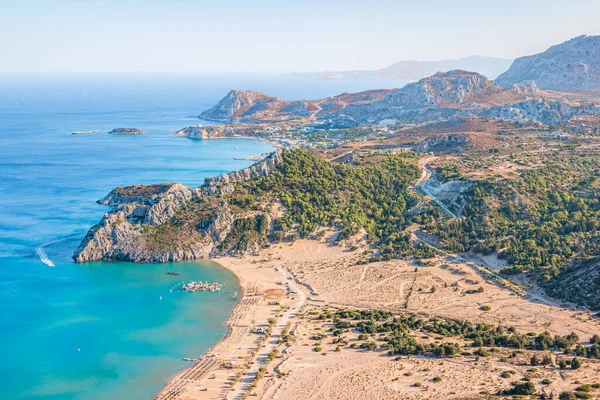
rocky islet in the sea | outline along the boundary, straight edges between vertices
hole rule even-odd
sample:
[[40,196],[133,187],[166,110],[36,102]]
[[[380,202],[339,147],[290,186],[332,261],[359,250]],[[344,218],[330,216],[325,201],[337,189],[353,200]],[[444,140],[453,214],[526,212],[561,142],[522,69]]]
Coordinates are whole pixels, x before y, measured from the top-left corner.
[[137,128],[116,128],[107,133],[114,135],[144,135],[148,133]]

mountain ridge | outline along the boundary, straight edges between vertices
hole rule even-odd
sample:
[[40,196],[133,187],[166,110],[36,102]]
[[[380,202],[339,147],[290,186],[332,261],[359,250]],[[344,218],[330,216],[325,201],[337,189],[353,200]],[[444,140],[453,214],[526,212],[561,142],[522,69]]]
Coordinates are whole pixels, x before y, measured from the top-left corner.
[[299,74],[322,80],[394,80],[415,81],[428,76],[433,75],[438,72],[445,72],[458,69],[475,71],[491,79],[494,79],[509,68],[513,60],[501,58],[473,55],[455,59],[451,59],[435,61],[424,61],[410,60],[400,61],[379,69],[372,70],[327,71],[312,73],[301,73]]
[[287,122],[326,123],[338,127],[348,127],[386,123],[420,123],[472,116],[485,116],[519,122],[526,121],[552,125],[564,123],[574,116],[599,113],[600,101],[578,96],[542,90],[532,80],[504,87],[478,73],[461,70],[445,72],[440,72],[398,89],[380,89],[354,93],[345,93],[319,100],[304,100],[290,101],[252,91],[231,91],[212,108],[201,113],[199,117],[205,119],[215,119],[239,123]]
[[506,87],[527,80],[532,80],[536,82],[537,86],[543,89],[565,92],[600,92],[600,36],[592,36],[582,35],[569,40],[561,44],[552,46],[545,51],[537,54],[517,58],[508,70],[496,79],[497,83]]

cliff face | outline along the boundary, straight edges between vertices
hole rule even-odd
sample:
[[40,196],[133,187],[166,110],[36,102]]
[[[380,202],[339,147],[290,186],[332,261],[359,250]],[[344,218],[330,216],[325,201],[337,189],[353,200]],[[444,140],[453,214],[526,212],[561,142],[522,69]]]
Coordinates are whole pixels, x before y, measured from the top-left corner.
[[[152,250],[145,245],[144,235],[149,228],[156,228],[173,218],[188,202],[201,196],[201,189],[192,189],[180,184],[172,184],[164,191],[165,184],[159,185],[137,185],[133,187],[120,188],[114,189],[100,203],[116,207],[104,215],[100,223],[91,228],[76,251],[74,257],[75,261],[79,262],[104,259],[113,260],[122,260],[146,262],[165,261],[174,261],[178,259],[190,259],[184,252],[173,254],[154,254]],[[146,194],[130,195],[123,193],[147,188]],[[192,252],[205,251],[196,247]]]
[[247,229],[247,219],[256,217],[241,214],[234,215],[228,205],[219,198],[225,193],[230,193],[235,189],[230,183],[267,175],[282,161],[281,152],[275,152],[264,160],[245,169],[206,180],[203,188],[192,188],[179,184],[138,185],[113,189],[100,203],[115,207],[104,215],[101,221],[90,229],[73,256],[75,262],[82,262],[98,260],[119,260],[137,262],[166,262],[206,258],[243,251],[250,251],[260,245],[265,232],[259,232],[253,240],[249,240],[247,236],[241,238],[235,228],[238,220],[244,220],[243,226]]
[[496,81],[500,85],[508,87],[513,84],[528,80],[534,80],[539,88],[550,90],[571,92],[578,91],[600,91],[600,36],[581,36],[552,47],[541,53],[516,59],[510,68],[498,77]]

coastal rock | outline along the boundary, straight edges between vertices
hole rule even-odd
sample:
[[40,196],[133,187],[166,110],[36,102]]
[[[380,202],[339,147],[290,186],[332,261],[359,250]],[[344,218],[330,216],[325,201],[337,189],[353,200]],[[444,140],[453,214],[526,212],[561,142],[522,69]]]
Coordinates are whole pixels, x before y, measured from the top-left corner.
[[268,175],[277,165],[283,161],[282,154],[283,150],[278,150],[269,155],[265,159],[239,171],[235,171],[227,174],[222,174],[212,178],[205,178],[204,185],[206,187],[214,186],[234,182],[239,182],[244,181],[258,177]]
[[580,36],[558,45],[553,46],[541,53],[516,59],[509,69],[496,79],[497,84],[507,87],[528,80],[535,81],[536,85],[542,89],[568,92],[585,91],[600,92],[600,36],[585,36]]
[[[243,213],[235,216],[228,205],[218,197],[234,192],[235,187],[229,183],[266,175],[282,161],[281,152],[275,152],[262,161],[237,173],[227,174],[207,180],[202,188],[190,188],[182,184],[168,183],[149,185],[136,185],[117,188],[111,191],[100,203],[115,208],[105,213],[101,221],[90,229],[73,256],[76,263],[97,260],[117,260],[137,262],[162,262],[188,260],[212,257],[244,251],[254,251],[262,245],[265,232],[260,231],[256,241],[245,240],[239,245],[243,235],[232,233],[237,220],[253,218],[261,212]],[[264,216],[266,223],[261,226],[269,226],[269,218]]]
[[148,133],[139,129],[135,128],[117,128],[108,132],[109,134],[116,135],[143,135]]
[[114,206],[131,203],[141,203],[149,201],[177,189],[178,187],[183,185],[172,183],[159,183],[161,184],[141,185],[135,185],[123,187],[118,187],[114,189],[102,199],[97,201],[98,204],[110,206]]

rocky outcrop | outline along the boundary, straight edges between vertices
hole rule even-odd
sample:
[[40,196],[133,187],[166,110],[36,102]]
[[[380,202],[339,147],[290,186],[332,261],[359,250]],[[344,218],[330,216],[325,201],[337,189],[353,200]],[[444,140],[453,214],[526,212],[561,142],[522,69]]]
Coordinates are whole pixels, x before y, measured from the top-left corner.
[[[76,251],[73,257],[76,262],[82,262],[98,260],[118,260],[136,262],[164,262],[188,260],[213,257],[221,254],[219,246],[227,236],[235,219],[226,204],[222,204],[216,208],[209,218],[191,229],[180,228],[172,224],[178,212],[194,200],[199,200],[203,195],[200,190],[182,187],[180,191],[174,192],[157,201],[151,200],[141,203],[128,203],[118,206],[105,214],[100,223],[91,228]],[[171,229],[176,229],[173,236],[164,235],[157,239],[161,229]]]
[[[158,261],[156,257],[164,259],[164,254],[156,255],[144,243],[144,233],[150,228],[155,228],[170,221],[191,199],[202,197],[201,189],[192,189],[180,184],[163,184],[161,185],[139,185],[114,189],[99,203],[116,207],[105,214],[100,223],[91,228],[75,253],[74,258],[77,262],[105,259],[113,259],[144,262]],[[180,256],[189,259],[191,255],[186,256],[183,252]],[[200,248],[195,252],[201,252]]]
[[[242,245],[238,244],[244,235],[229,235],[236,225],[236,220],[249,218],[247,214],[234,215],[228,205],[220,197],[230,194],[236,189],[231,183],[267,175],[282,161],[282,152],[273,153],[263,160],[243,170],[206,180],[204,188],[192,188],[176,183],[169,183],[149,185],[138,185],[116,188],[98,203],[114,207],[105,214],[99,223],[90,229],[73,256],[75,262],[82,262],[98,260],[119,260],[137,262],[165,262],[207,258],[240,251],[240,247],[250,250],[262,245],[265,232],[259,232],[256,236],[256,241],[249,241],[245,236]],[[269,226],[268,222],[262,226]]]
[[580,36],[558,45],[552,47],[541,53],[516,59],[509,69],[498,77],[496,82],[502,86],[509,87],[514,84],[529,80],[534,81],[539,88],[550,90],[570,92],[583,91],[591,91],[596,92],[600,91],[600,36]]
[[268,175],[277,165],[283,161],[282,154],[283,150],[279,150],[271,154],[261,161],[256,163],[249,167],[244,169],[226,174],[222,174],[212,178],[205,178],[204,185],[208,187],[235,182],[244,181],[262,176]]
[[253,91],[231,90],[227,95],[220,100],[215,106],[201,113],[198,118],[213,120],[231,120],[238,119],[243,115],[248,112],[254,107],[258,107],[265,108],[267,103],[274,103],[281,100],[275,97],[269,96],[265,94]]
[[416,145],[413,150],[419,153],[425,153],[433,151],[447,151],[465,145],[468,141],[467,137],[463,135],[443,135],[424,140]]
[[135,128],[117,128],[108,132],[109,134],[116,135],[143,135],[148,133],[139,129]]
[[129,203],[143,203],[149,201],[158,199],[164,195],[177,190],[184,185],[174,183],[160,183],[162,184],[140,185],[135,185],[115,188],[107,195],[102,199],[97,201],[98,204],[110,206],[116,206]]

